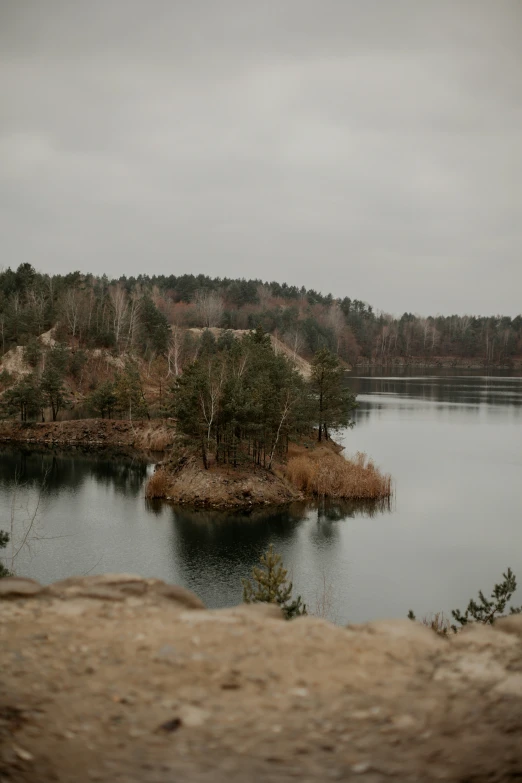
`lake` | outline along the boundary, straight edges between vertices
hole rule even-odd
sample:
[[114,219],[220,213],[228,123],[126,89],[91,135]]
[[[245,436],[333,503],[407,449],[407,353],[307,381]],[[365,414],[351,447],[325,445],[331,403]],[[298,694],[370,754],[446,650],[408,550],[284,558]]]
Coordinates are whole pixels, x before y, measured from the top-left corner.
[[[395,496],[389,505],[295,504],[282,510],[239,515],[198,512],[147,502],[143,488],[153,466],[137,462],[6,449],[0,451],[0,529],[10,529],[11,519],[20,541],[34,515],[34,524],[16,560],[15,571],[45,583],[73,575],[108,572],[128,572],[157,577],[183,585],[198,594],[209,608],[239,603],[242,593],[241,583],[271,541],[282,554],[296,587],[313,612],[326,606],[328,617],[342,624],[386,617],[405,617],[411,607],[419,616],[432,611],[463,608],[481,587],[487,594],[509,565],[518,576],[521,586],[515,598],[522,604],[522,377],[505,372],[489,376],[471,371],[420,371],[414,374],[374,371],[350,375],[348,382],[359,395],[355,427],[338,435],[348,454],[363,451],[394,478]],[[45,489],[38,490],[45,475]]]

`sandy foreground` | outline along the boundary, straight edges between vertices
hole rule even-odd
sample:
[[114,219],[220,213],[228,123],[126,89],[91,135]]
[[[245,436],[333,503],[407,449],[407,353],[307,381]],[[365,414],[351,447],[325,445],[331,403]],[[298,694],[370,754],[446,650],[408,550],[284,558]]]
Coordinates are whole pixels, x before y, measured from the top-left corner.
[[226,610],[206,611],[196,597],[179,587],[126,574],[74,578],[45,588],[32,581],[16,578],[0,580],[0,780],[6,783],[121,781],[141,783],[326,780],[397,781],[511,781],[522,778],[522,615],[501,621],[493,628],[476,627],[446,642],[427,629],[404,619],[343,628],[311,616],[286,623],[273,606],[242,606]]

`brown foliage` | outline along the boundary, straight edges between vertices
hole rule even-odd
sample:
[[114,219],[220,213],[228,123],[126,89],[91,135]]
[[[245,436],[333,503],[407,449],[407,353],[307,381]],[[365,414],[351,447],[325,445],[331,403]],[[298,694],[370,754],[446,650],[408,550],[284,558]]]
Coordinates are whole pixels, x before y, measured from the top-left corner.
[[374,499],[390,497],[392,491],[390,474],[382,474],[365,454],[358,452],[353,459],[346,459],[327,445],[307,451],[294,446],[285,469],[285,475],[295,487],[308,494],[338,498],[357,499]]
[[149,499],[154,499],[163,498],[167,495],[169,487],[169,481],[166,472],[161,468],[156,470],[147,483],[145,495]]
[[152,421],[148,426],[141,425],[140,429],[136,432],[135,447],[150,451],[164,452],[172,445],[174,437],[174,428],[163,425],[159,425]]

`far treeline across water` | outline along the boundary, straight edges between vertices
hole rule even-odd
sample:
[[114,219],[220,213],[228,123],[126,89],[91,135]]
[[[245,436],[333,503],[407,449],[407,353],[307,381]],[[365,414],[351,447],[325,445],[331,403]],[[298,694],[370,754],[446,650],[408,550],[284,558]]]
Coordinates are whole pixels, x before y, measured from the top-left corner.
[[0,273],[0,348],[2,355],[16,346],[26,346],[28,356],[35,364],[38,351],[37,338],[54,327],[53,339],[78,349],[108,349],[115,354],[131,352],[149,361],[160,355],[169,356],[176,375],[192,353],[190,329],[218,327],[233,330],[254,330],[258,327],[280,339],[292,354],[309,360],[319,349],[326,348],[351,365],[368,362],[385,363],[393,361],[470,359],[479,364],[508,367],[522,360],[522,317],[457,315],[420,317],[409,312],[398,318],[374,310],[370,304],[349,297],[339,298],[283,283],[189,275],[122,277],[117,280],[76,272],[65,275],[40,274],[27,262],[15,271],[8,269]]

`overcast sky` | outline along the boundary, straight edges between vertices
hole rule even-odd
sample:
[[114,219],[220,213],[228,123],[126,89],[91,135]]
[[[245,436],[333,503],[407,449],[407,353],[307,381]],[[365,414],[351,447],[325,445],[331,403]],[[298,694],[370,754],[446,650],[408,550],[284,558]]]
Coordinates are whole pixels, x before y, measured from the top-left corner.
[[387,312],[517,314],[522,310],[522,2],[515,0],[177,0],[0,0],[0,265],[15,267],[26,260],[44,272],[88,271],[110,274],[194,273],[284,281],[365,300]]

